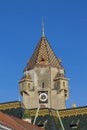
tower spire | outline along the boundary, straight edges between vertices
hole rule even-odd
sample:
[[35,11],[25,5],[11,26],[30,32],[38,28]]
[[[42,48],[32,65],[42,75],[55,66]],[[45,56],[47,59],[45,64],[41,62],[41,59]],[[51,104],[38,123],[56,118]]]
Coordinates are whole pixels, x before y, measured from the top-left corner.
[[45,36],[44,31],[44,21],[42,16],[42,37],[44,37]]

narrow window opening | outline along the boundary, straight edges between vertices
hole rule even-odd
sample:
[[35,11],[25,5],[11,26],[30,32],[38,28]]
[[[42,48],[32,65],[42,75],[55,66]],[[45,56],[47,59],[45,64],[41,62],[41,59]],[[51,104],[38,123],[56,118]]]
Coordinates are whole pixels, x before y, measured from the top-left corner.
[[63,82],[63,86],[65,87],[65,82]]
[[28,87],[30,88],[30,83],[28,83]]
[[42,88],[44,88],[44,82],[42,82]]

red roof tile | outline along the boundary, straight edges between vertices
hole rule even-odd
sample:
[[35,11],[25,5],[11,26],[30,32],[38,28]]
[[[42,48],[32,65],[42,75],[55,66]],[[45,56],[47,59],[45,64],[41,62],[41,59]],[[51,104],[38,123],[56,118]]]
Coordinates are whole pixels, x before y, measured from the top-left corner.
[[4,114],[1,112],[0,113],[0,123],[6,126],[15,130],[44,130],[44,129],[32,124],[27,122],[15,117]]

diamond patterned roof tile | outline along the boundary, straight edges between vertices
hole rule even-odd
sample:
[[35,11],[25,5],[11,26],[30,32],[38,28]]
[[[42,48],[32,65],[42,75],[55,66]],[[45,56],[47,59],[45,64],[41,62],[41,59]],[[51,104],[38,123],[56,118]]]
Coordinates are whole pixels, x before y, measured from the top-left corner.
[[43,37],[41,37],[41,39],[36,48],[32,56],[28,62],[27,61],[27,66],[24,71],[32,69],[36,66],[51,66],[59,68],[61,67],[61,66],[60,62],[61,64],[60,59],[57,58],[52,49],[45,36]]

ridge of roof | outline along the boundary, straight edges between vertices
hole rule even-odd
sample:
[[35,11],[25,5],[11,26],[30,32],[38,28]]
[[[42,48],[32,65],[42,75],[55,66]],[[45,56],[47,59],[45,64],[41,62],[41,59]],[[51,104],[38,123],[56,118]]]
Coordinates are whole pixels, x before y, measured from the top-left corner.
[[22,105],[20,101],[14,101],[12,102],[8,102],[0,103],[0,110],[3,110],[8,109],[21,107]]
[[[72,116],[73,115],[74,116],[74,115],[84,115],[84,114],[87,114],[87,106],[86,107],[76,107],[76,108],[70,108],[70,109],[62,109],[62,110],[57,110],[52,108],[46,108],[44,109],[44,108],[41,108],[39,110],[38,116],[42,116],[43,115],[44,116],[44,115],[48,115],[49,114],[49,111],[53,111],[55,114],[58,114],[56,113],[58,111],[61,117],[67,117],[67,116]],[[29,113],[31,117],[34,116],[37,110],[36,108],[35,109],[28,109],[27,111],[29,111]],[[26,110],[25,111],[26,111]],[[25,113],[25,112],[24,112]],[[27,113],[28,113],[28,112]]]
[[11,101],[7,102],[4,102],[0,103],[0,105],[3,104],[15,103],[22,103],[19,101]]

